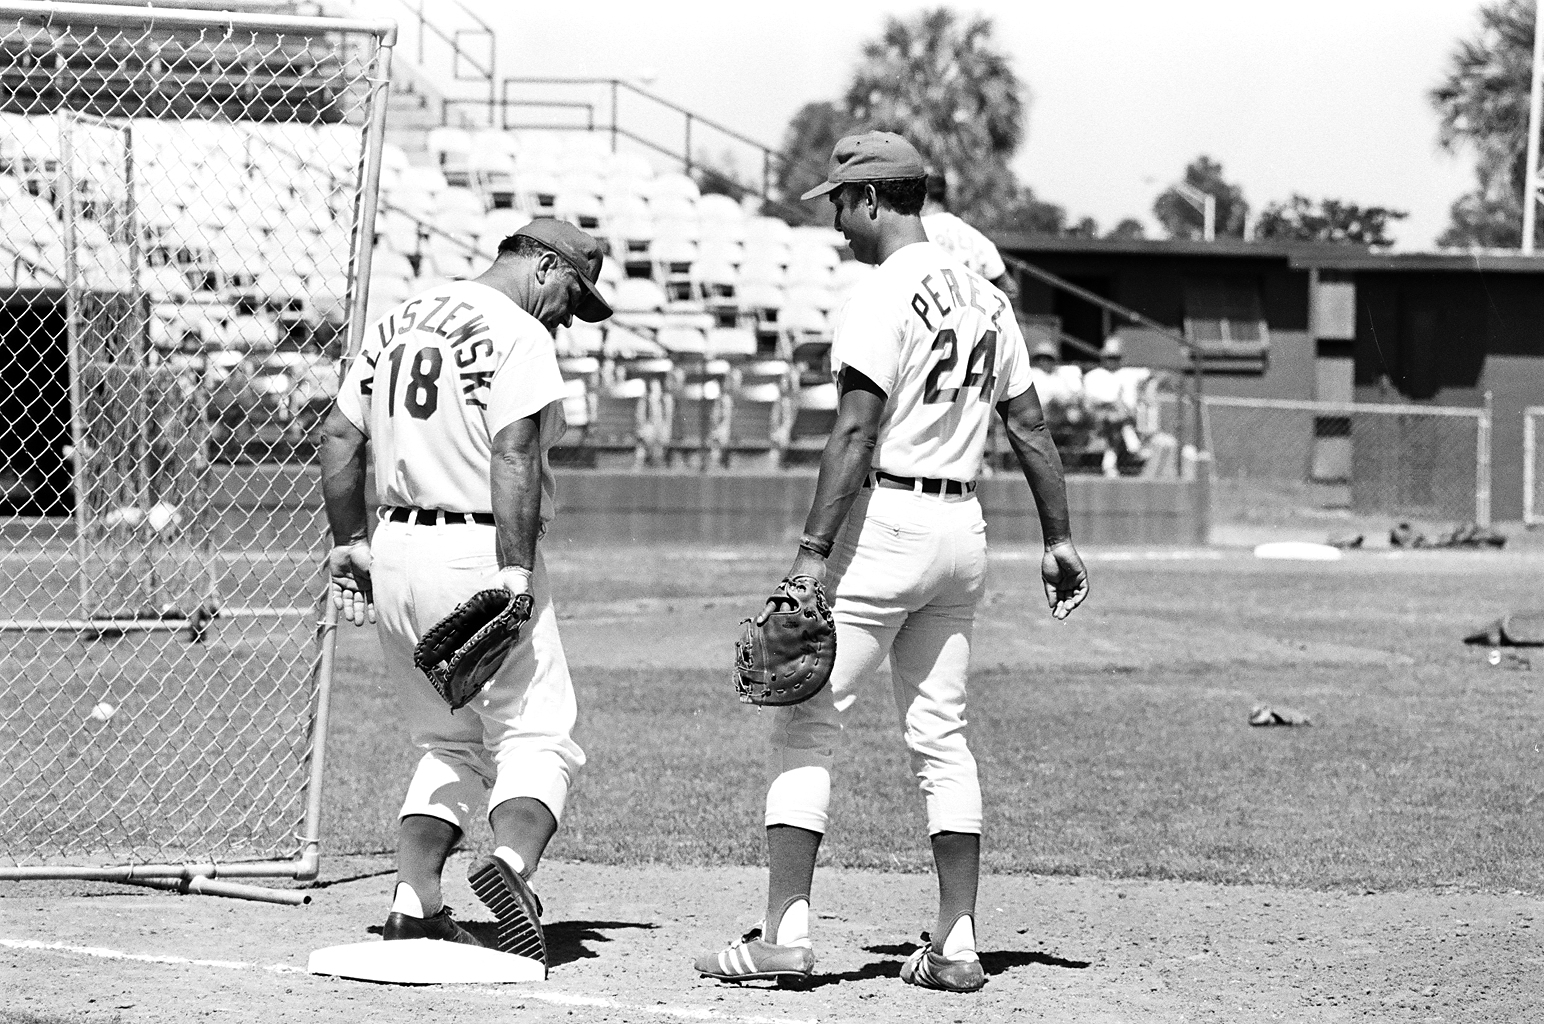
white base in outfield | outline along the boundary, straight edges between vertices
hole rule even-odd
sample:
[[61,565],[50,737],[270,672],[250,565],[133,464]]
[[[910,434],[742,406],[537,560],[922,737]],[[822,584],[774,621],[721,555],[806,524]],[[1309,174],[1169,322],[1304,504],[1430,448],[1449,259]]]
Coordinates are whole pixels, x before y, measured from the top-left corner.
[[1341,559],[1343,553],[1338,549],[1329,545],[1307,542],[1285,541],[1260,544],[1253,549],[1254,557],[1264,559],[1316,561],[1333,561]]
[[387,942],[378,940],[322,948],[311,953],[308,963],[308,973],[369,981],[409,985],[450,984],[492,984],[540,981],[547,977],[543,965],[535,960],[480,947],[440,940],[422,938]]

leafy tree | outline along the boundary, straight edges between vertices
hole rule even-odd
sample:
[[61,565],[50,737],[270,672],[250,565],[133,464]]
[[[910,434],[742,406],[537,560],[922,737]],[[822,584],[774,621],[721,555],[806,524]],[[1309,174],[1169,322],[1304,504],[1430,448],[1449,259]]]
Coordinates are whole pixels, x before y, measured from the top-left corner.
[[945,176],[955,212],[992,223],[1018,202],[1017,187],[1007,163],[1024,139],[1027,113],[1026,89],[1014,73],[1008,54],[996,45],[992,20],[980,15],[964,17],[946,7],[936,7],[906,18],[888,17],[880,36],[866,45],[845,96],[845,110],[855,124],[904,133],[935,171]]
[[[1211,195],[1215,201],[1215,230],[1217,237],[1243,237],[1249,208],[1241,187],[1229,183],[1223,178],[1223,166],[1203,153],[1185,168],[1183,181],[1194,188]],[[1171,187],[1160,194],[1154,202],[1153,213],[1170,238],[1199,239],[1204,237],[1204,213],[1190,203],[1176,188]]]
[[1089,216],[1085,216],[1065,229],[1064,234],[1068,237],[1077,238],[1096,239],[1100,236],[1098,224],[1094,218]]
[[1103,237],[1108,239],[1131,240],[1145,238],[1145,226],[1139,221],[1130,217],[1122,219]]
[[786,203],[796,204],[800,195],[823,181],[829,158],[837,141],[855,130],[855,121],[843,108],[829,101],[819,101],[806,104],[795,113],[785,132],[782,149],[783,160],[774,160],[773,171],[778,193]]
[[1023,187],[1017,193],[1012,201],[1006,205],[993,226],[1003,231],[1047,235],[1061,235],[1066,231],[1067,213],[1063,206],[1039,199],[1031,188]]
[[1522,191],[1525,183],[1528,115],[1535,14],[1534,0],[1493,0],[1479,8],[1480,29],[1472,38],[1460,40],[1451,56],[1446,76],[1428,95],[1439,116],[1438,144],[1451,154],[1472,151],[1476,158],[1476,188],[1453,203],[1450,224],[1437,243],[1443,246],[1517,247],[1521,243]]
[[1327,198],[1316,203],[1305,196],[1294,193],[1286,203],[1274,202],[1266,205],[1255,226],[1254,237],[1263,240],[1295,240],[1361,244],[1374,247],[1390,246],[1395,240],[1386,233],[1391,222],[1408,217],[1408,212],[1379,206],[1363,207],[1355,203]]

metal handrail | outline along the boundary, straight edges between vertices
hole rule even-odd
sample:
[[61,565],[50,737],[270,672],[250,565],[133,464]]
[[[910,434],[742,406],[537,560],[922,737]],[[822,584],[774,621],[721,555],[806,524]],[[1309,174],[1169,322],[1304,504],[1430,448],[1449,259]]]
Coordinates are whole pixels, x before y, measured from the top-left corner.
[[[474,29],[456,29],[448,33],[426,15],[425,0],[399,0],[414,16],[418,29],[416,38],[417,62],[420,67],[424,67],[426,32],[431,33],[450,48],[452,56],[452,78],[463,81],[472,80],[486,82],[491,121],[491,109],[496,97],[497,38],[492,26],[459,0],[436,0],[435,9],[441,11],[451,4],[476,25]],[[461,42],[460,37],[467,34],[486,37],[488,41],[487,66],[483,65]],[[463,60],[478,74],[472,79],[460,78],[459,69]]]

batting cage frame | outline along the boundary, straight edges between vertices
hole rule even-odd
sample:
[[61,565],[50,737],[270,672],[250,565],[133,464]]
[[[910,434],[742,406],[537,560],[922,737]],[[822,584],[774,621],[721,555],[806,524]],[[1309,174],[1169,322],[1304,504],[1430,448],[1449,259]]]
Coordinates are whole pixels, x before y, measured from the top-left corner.
[[0,880],[87,879],[294,904],[310,902],[303,892],[232,882],[228,878],[312,880],[319,874],[323,777],[337,626],[322,565],[327,542],[315,479],[315,434],[365,324],[395,21],[0,0],[0,201],[10,229],[0,237],[0,360],[21,381],[0,411],[0,763],[12,783],[0,797]]

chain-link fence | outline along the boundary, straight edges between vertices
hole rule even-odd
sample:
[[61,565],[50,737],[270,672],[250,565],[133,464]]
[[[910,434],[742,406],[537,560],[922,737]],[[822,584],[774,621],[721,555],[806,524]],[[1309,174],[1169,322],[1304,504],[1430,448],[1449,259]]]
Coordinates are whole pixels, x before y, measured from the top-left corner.
[[1207,440],[1212,457],[1218,519],[1262,520],[1307,509],[1346,509],[1358,513],[1412,519],[1490,523],[1490,415],[1487,409],[1400,405],[1324,403],[1207,396],[1204,400]]
[[6,539],[0,633],[0,761],[10,782],[0,797],[0,877],[148,878],[214,892],[213,874],[303,877],[315,871],[320,766],[331,650],[320,569],[324,534],[312,461],[315,422],[336,391],[336,365],[368,268],[392,23],[119,7],[0,2],[0,192],[7,228],[0,236],[0,359],[9,388],[0,420],[0,532]]
[[1524,409],[1524,466],[1523,470],[1524,490],[1524,523],[1529,526],[1544,524],[1544,470],[1539,463],[1541,453],[1539,449],[1540,424],[1544,421],[1544,406],[1534,406]]

